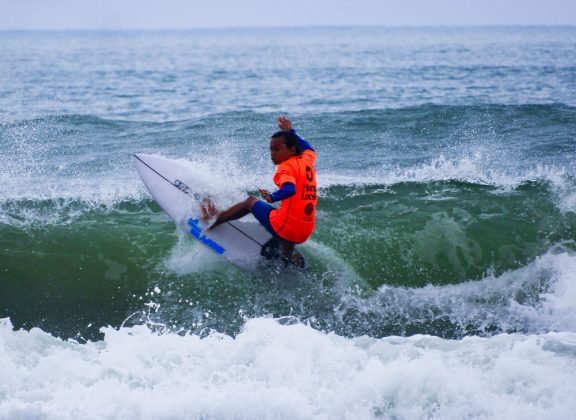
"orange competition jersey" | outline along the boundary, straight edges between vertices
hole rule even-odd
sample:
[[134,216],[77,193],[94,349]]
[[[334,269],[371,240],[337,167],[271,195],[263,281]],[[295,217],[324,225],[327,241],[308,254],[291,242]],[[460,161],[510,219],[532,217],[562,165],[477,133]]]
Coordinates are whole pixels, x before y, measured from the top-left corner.
[[278,165],[274,178],[274,182],[280,189],[285,182],[292,182],[296,187],[296,193],[290,197],[281,201],[280,208],[276,210],[272,210],[270,214],[270,223],[275,232],[285,240],[297,243],[303,243],[309,238],[315,228],[315,218],[317,199],[316,186],[316,173],[314,165],[317,156],[313,150],[306,150],[300,155],[291,157]]

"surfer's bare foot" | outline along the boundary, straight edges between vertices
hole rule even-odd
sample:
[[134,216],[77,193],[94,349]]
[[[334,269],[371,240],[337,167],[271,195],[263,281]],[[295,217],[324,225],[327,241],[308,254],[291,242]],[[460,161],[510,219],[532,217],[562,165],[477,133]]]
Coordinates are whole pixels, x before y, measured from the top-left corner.
[[208,196],[202,200],[200,204],[201,216],[201,221],[207,224],[209,222],[214,219],[218,216],[218,212],[212,200]]

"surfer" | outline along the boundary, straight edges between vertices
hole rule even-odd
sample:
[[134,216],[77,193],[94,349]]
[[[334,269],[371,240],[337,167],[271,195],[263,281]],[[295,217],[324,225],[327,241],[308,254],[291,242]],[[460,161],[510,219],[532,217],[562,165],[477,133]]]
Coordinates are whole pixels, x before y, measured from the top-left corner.
[[[292,127],[291,121],[283,115],[277,119],[280,130],[272,135],[270,142],[270,158],[277,167],[273,180],[279,189],[272,193],[265,189],[258,189],[263,201],[254,196],[250,196],[224,211],[218,212],[211,200],[204,200],[201,207],[204,222],[212,218],[216,219],[210,229],[224,222],[241,218],[251,212],[260,223],[276,238],[281,242],[284,257],[291,260],[298,265],[302,262],[299,254],[294,252],[295,245],[305,242],[311,235],[315,227],[315,218],[317,199],[315,162],[317,157],[315,151],[309,143],[298,135]],[[279,208],[272,206],[274,202],[280,202]]]

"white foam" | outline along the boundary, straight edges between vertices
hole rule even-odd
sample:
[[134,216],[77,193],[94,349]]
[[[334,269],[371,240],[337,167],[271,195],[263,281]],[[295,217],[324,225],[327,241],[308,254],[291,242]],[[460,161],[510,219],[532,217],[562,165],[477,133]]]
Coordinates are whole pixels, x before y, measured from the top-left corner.
[[576,385],[576,333],[552,333],[530,336],[505,334],[489,338],[470,337],[457,341],[428,336],[347,339],[333,334],[322,333],[302,324],[281,325],[270,318],[250,319],[236,339],[216,333],[202,339],[196,336],[171,334],[157,335],[144,326],[120,329],[104,328],[105,338],[102,342],[82,344],[57,339],[39,330],[13,331],[8,319],[0,323],[0,418],[141,418],[327,418],[474,418],[497,419],[537,418],[571,419],[576,408],[573,390]]
[[565,186],[570,175],[566,168],[540,165],[523,169],[515,168],[496,167],[490,164],[492,160],[490,154],[482,150],[476,150],[461,156],[449,158],[442,154],[437,157],[409,167],[392,167],[382,166],[365,170],[360,177],[356,174],[348,175],[334,172],[322,173],[319,179],[322,188],[334,185],[383,184],[391,185],[406,182],[430,182],[455,180],[483,185],[490,185],[509,188],[528,181],[548,181],[557,186]]
[[0,196],[0,204],[4,210],[0,214],[0,222],[17,226],[26,226],[32,224],[48,225],[53,224],[67,224],[73,222],[86,213],[94,211],[104,212],[113,210],[120,203],[124,201],[139,201],[146,197],[145,188],[133,182],[120,179],[93,179],[89,180],[73,179],[44,179],[40,182],[22,179],[18,179],[16,184],[9,184]]
[[[570,174],[566,169],[547,166],[538,166],[524,170],[516,169],[498,169],[489,165],[490,157],[485,151],[477,150],[462,156],[450,158],[443,155],[409,167],[391,167],[383,165],[375,168],[368,168],[359,175],[356,171],[347,175],[345,168],[339,166],[332,170],[328,168],[319,170],[319,186],[328,187],[333,185],[392,184],[407,182],[427,182],[451,180],[458,180],[481,184],[501,186],[515,186],[525,181],[544,180],[563,187]],[[144,189],[131,165],[131,161],[127,156],[127,165],[117,168],[111,173],[93,175],[81,173],[74,176],[61,176],[57,173],[12,176],[8,174],[2,177],[3,186],[0,199],[41,199],[70,198],[99,201],[105,203],[111,200],[140,198]],[[174,159],[183,163],[223,195],[244,195],[240,191],[255,190],[260,187],[274,188],[271,179],[275,169],[266,156],[261,156],[249,165],[238,157],[233,145],[223,140],[211,154],[200,159],[196,157]]]
[[[334,185],[338,185],[358,187],[368,185],[382,185],[389,186],[407,182],[420,183],[450,181],[458,181],[496,187],[495,193],[507,193],[525,182],[543,182],[549,184],[552,192],[551,197],[558,209],[563,213],[576,212],[576,175],[573,168],[537,165],[533,167],[509,169],[499,166],[490,165],[491,156],[482,151],[476,151],[470,154],[454,158],[448,158],[443,155],[420,164],[405,168],[398,167],[392,168],[383,166],[375,169],[369,169],[361,175],[341,173],[343,171],[319,173],[319,188],[327,188]],[[321,189],[320,195],[324,194]]]
[[[549,269],[552,273],[551,284],[550,290],[541,295],[543,302],[538,312],[543,316],[550,329],[576,332],[576,257],[564,253],[553,257],[547,256],[543,258],[542,264],[549,264]],[[546,260],[553,260],[549,262]]]
[[227,264],[222,258],[195,241],[187,240],[183,233],[179,233],[179,240],[172,249],[169,254],[162,263],[165,268],[169,271],[180,276],[187,275],[193,273],[203,272],[215,269]]
[[360,297],[354,294],[342,294],[342,303],[338,309],[344,315],[349,308],[377,315],[401,324],[432,323],[435,319],[444,320],[464,328],[468,325],[484,331],[496,326],[505,331],[522,331],[534,333],[540,333],[552,331],[563,331],[576,332],[576,254],[554,248],[527,265],[518,269],[508,271],[499,276],[487,275],[484,279],[451,285],[435,286],[429,285],[422,288],[412,288],[381,286],[377,292],[368,298]]

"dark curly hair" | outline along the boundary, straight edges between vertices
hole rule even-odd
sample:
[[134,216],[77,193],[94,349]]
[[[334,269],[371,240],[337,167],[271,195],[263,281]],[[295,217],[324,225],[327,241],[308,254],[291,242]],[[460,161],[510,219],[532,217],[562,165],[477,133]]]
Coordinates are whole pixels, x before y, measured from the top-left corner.
[[271,136],[271,138],[277,138],[284,137],[284,144],[289,148],[295,148],[296,152],[295,155],[301,155],[302,151],[297,135],[291,131],[278,131]]

